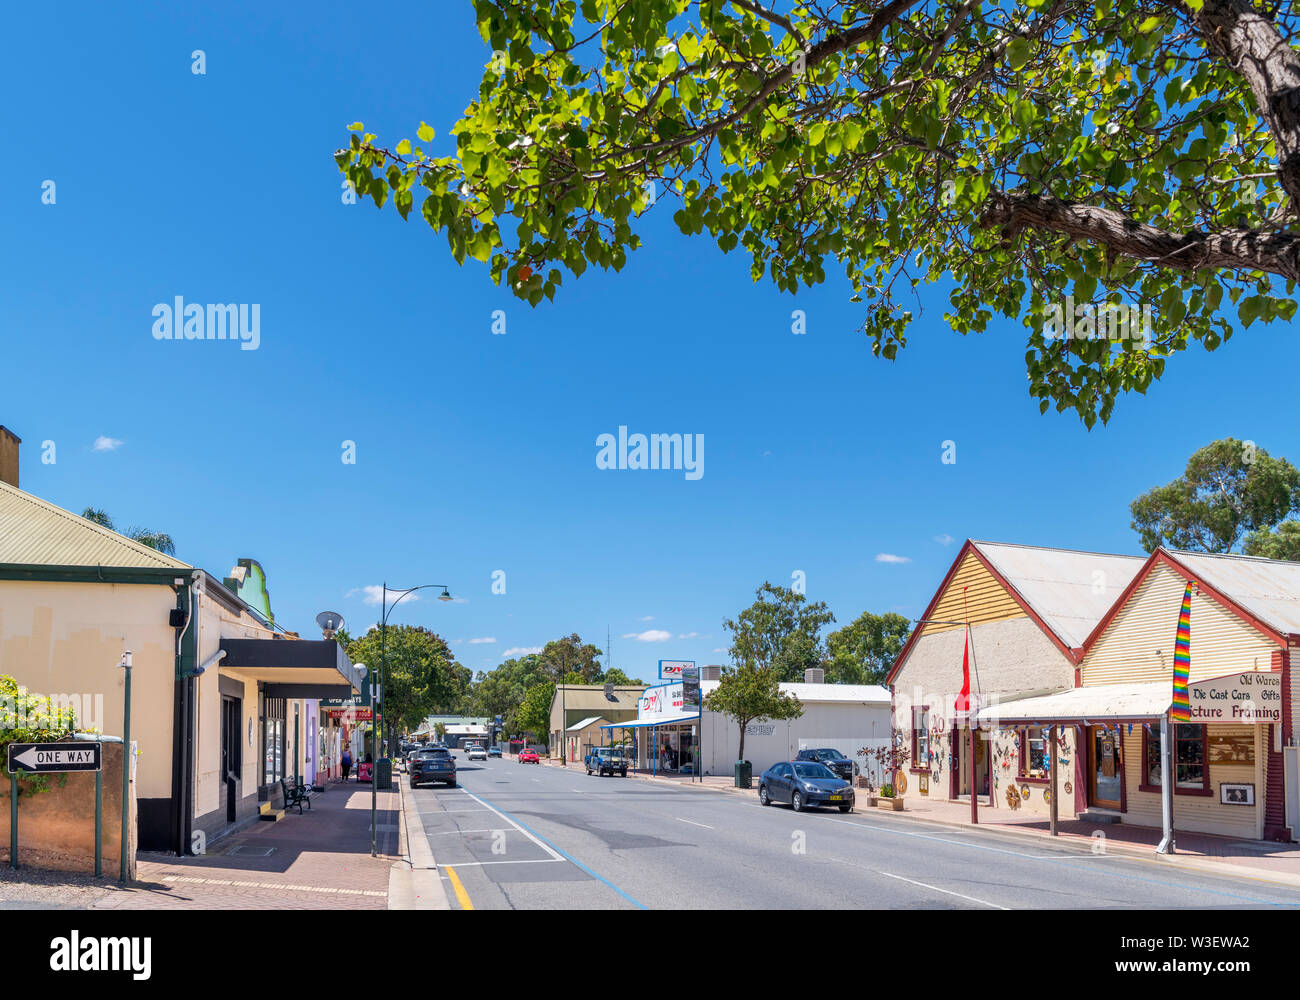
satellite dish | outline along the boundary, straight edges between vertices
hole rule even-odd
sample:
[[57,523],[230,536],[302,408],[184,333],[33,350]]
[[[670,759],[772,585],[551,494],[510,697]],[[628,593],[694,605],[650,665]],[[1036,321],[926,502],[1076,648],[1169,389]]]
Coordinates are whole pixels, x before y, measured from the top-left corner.
[[322,630],[326,638],[331,638],[337,630],[341,628],[344,622],[342,615],[336,612],[328,611],[324,611],[316,616],[316,621],[318,625]]

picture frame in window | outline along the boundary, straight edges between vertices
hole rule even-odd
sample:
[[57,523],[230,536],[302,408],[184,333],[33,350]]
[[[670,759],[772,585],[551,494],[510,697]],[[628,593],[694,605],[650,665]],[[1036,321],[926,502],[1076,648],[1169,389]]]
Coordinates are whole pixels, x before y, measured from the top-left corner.
[[1220,803],[1228,805],[1255,806],[1255,785],[1251,783],[1226,783],[1220,783]]

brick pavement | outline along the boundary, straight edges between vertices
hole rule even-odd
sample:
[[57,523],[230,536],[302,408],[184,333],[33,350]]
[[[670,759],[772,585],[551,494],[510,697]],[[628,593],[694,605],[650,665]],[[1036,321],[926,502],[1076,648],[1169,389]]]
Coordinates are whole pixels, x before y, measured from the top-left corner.
[[390,873],[399,856],[400,794],[398,788],[377,794],[377,858],[370,857],[370,784],[332,782],[299,817],[296,809],[275,823],[260,822],[211,844],[206,856],[186,857],[140,853],[137,881],[124,889],[117,889],[91,904],[94,909],[311,909],[354,910],[387,908]]

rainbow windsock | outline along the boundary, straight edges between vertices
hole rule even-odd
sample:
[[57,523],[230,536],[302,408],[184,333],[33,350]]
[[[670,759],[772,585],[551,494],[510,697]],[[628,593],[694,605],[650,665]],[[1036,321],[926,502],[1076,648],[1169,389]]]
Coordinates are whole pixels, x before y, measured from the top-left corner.
[[1191,597],[1194,581],[1188,580],[1186,586],[1180,609],[1176,635],[1173,672],[1173,696],[1171,714],[1171,720],[1176,723],[1180,722],[1187,723],[1191,721],[1188,687],[1190,667],[1190,621]]

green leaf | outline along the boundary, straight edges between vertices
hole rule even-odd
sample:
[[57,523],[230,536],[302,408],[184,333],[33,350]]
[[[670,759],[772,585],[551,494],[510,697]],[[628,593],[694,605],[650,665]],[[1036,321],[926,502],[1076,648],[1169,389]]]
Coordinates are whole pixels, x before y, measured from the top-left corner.
[[417,135],[420,141],[425,142],[431,142],[435,137],[435,130],[422,121],[417,131]]
[[1008,63],[1013,70],[1020,70],[1028,61],[1031,54],[1031,46],[1029,41],[1020,37],[1016,37],[1009,44],[1006,51]]

